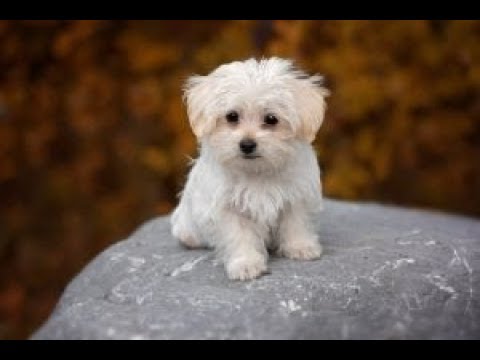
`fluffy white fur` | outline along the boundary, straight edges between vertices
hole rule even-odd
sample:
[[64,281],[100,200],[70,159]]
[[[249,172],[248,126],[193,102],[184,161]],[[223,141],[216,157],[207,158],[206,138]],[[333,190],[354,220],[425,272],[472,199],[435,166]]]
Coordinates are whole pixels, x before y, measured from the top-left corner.
[[[322,198],[319,167],[311,143],[322,123],[326,106],[324,100],[328,92],[321,84],[323,78],[317,75],[310,76],[295,68],[290,60],[271,58],[258,61],[254,59],[222,65],[207,76],[192,76],[185,85],[185,96],[190,124],[200,144],[200,156],[194,162],[179,203],[171,218],[172,233],[187,248],[207,247],[214,248],[222,258],[229,278],[243,280],[255,278],[267,271],[268,250],[293,259],[313,260],[320,257],[322,249],[312,225],[312,217],[321,207]],[[257,146],[251,158],[241,152],[239,145],[240,141],[248,138],[256,142]],[[226,115],[233,111],[238,114],[238,121],[234,123],[227,121]],[[279,120],[274,126],[267,124],[265,118],[269,114]]]

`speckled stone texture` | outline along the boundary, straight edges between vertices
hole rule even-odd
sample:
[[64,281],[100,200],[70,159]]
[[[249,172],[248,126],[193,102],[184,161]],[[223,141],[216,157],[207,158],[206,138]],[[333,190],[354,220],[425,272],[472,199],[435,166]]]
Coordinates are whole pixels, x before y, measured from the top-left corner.
[[377,205],[325,200],[325,209],[318,221],[318,230],[324,249],[324,257],[311,263],[279,258],[270,258],[270,274],[253,281],[241,282],[227,280],[222,264],[215,260],[213,252],[206,250],[185,250],[170,235],[168,218],[162,217],[149,221],[129,238],[107,249],[86,267],[69,285],[50,319],[33,335],[31,339],[480,339],[480,220]]

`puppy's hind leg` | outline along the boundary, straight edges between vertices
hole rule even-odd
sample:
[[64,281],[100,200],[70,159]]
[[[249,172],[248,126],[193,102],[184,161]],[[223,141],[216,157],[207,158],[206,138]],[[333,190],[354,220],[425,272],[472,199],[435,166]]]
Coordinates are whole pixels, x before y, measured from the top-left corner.
[[193,221],[192,221],[190,212],[181,202],[180,205],[176,208],[171,217],[171,223],[172,235],[179,240],[180,243],[187,248],[191,249],[207,247],[201,241],[199,234],[195,234]]

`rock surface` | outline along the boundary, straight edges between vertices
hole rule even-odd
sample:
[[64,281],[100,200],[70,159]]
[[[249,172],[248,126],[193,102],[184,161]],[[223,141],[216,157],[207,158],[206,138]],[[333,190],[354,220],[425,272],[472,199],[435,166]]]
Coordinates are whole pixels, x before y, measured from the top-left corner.
[[235,282],[227,279],[222,265],[216,261],[212,252],[207,250],[185,250],[171,237],[167,216],[149,221],[127,239],[107,249],[86,267],[68,286],[50,319],[33,335],[31,339],[480,339],[480,221],[462,217],[375,205],[326,200],[324,213],[318,220],[318,231],[324,247],[324,256],[318,261],[304,262],[272,257],[269,263],[271,274],[250,282]]

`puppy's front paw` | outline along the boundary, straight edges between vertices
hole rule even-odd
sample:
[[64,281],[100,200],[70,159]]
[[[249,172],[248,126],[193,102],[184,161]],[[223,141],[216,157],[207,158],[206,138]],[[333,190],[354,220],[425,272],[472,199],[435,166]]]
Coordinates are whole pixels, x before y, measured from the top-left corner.
[[233,280],[250,280],[258,277],[267,272],[267,268],[266,261],[264,257],[260,255],[256,255],[249,257],[247,256],[234,258],[229,261],[226,265],[226,269],[228,277]]
[[322,246],[315,241],[310,241],[308,242],[288,242],[281,245],[278,251],[278,254],[285,257],[293,259],[306,260],[312,260],[320,258],[322,251]]

